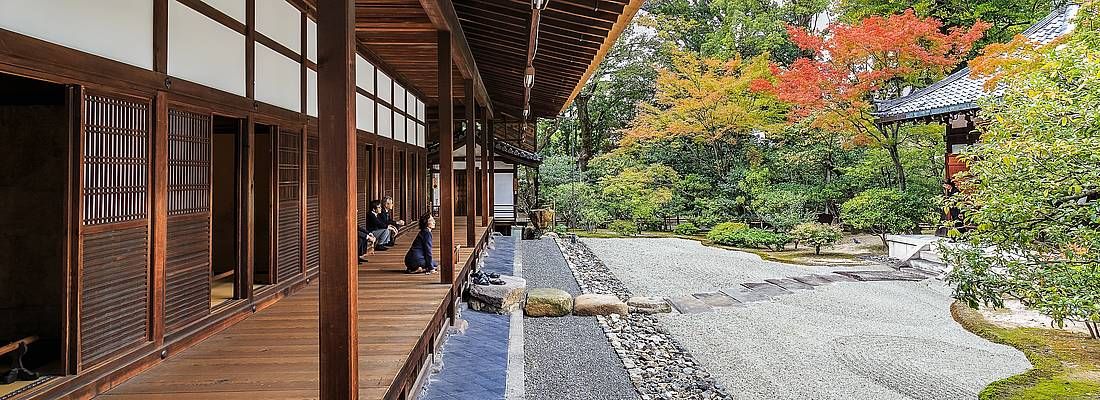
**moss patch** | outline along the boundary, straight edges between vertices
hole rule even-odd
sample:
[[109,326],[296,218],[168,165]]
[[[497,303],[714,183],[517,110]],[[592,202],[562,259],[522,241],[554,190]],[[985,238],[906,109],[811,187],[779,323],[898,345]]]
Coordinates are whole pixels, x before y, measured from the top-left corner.
[[951,308],[953,318],[966,329],[990,341],[1014,347],[1023,352],[1034,367],[1023,373],[994,382],[988,386],[979,394],[981,400],[1032,400],[1049,399],[1068,400],[1100,399],[1100,340],[1095,340],[1079,333],[1061,330],[1033,328],[1006,328],[995,325],[984,319],[980,313],[957,301]]

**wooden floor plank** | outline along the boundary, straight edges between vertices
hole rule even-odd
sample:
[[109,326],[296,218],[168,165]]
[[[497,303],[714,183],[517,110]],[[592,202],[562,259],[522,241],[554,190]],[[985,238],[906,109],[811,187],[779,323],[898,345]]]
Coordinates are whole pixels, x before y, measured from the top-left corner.
[[[228,400],[283,399],[317,399],[319,384],[318,293],[316,280],[303,289],[125,382],[99,397],[110,400],[153,399],[221,399]],[[452,286],[438,283],[438,275],[404,275],[403,256],[416,235],[406,234],[400,237],[394,249],[369,256],[370,262],[359,265],[359,333],[360,394],[363,399],[381,399],[407,361],[437,312],[443,307]],[[465,233],[464,221],[456,221],[455,237],[463,237]],[[472,255],[472,248],[459,251],[460,266]],[[482,237],[486,227],[476,226],[478,237]],[[434,248],[437,258],[440,249]]]

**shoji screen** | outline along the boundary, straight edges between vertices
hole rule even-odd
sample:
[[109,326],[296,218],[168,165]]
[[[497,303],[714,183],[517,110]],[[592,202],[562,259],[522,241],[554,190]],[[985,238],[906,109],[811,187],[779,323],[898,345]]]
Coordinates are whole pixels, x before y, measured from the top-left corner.
[[308,131],[306,155],[307,159],[306,171],[307,181],[307,189],[306,252],[306,268],[311,272],[319,268],[319,244],[320,240],[319,229],[319,150],[319,137],[315,128]]
[[277,205],[278,209],[277,222],[277,282],[282,282],[302,273],[300,188],[301,180],[301,153],[302,149],[301,134],[298,130],[284,128],[280,128],[278,138],[278,192]]
[[168,189],[167,207],[168,211],[166,260],[165,269],[165,325],[169,333],[207,314],[210,306],[211,238],[211,156],[212,124],[210,115],[197,113],[170,108],[168,112]]

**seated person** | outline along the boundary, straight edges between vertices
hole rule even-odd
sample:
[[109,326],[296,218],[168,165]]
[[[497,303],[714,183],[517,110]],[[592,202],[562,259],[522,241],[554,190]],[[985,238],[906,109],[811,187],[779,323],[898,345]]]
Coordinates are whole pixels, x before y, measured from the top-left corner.
[[419,231],[413,243],[405,257],[406,273],[435,273],[438,269],[438,263],[432,259],[432,254],[433,236],[431,231],[435,226],[435,219],[428,214],[426,214],[418,220],[418,227]]
[[360,226],[361,227],[357,227],[358,233],[358,239],[357,254],[360,262],[365,262],[369,261],[365,257],[374,250],[377,240],[373,233],[369,232],[365,228]]
[[401,220],[394,221],[393,217],[394,201],[392,196],[385,196],[383,200],[383,208],[382,215],[383,221],[387,224],[396,232],[397,229],[405,225],[405,221]]
[[385,251],[394,244],[394,235],[395,231],[390,230],[387,225],[382,220],[380,216],[382,209],[381,202],[375,200],[370,203],[371,209],[367,216],[367,224],[364,230],[373,235],[375,239],[375,249]]

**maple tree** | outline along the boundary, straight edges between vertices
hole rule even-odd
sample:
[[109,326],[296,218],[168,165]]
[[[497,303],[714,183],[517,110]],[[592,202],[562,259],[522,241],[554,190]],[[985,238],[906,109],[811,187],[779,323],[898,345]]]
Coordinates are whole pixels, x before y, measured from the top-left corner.
[[883,124],[875,122],[873,102],[899,97],[908,89],[925,85],[940,78],[963,60],[990,25],[980,21],[968,28],[952,28],[945,31],[937,19],[917,17],[911,9],[899,14],[886,17],[873,16],[854,23],[836,22],[823,32],[815,33],[799,28],[789,28],[790,39],[800,48],[814,55],[795,60],[788,68],[773,66],[775,79],[757,81],[754,87],[759,90],[776,94],[780,100],[790,103],[793,107],[790,117],[796,120],[809,119],[814,127],[829,131],[847,133],[852,144],[882,147],[892,160],[895,181],[902,192],[906,189],[906,174],[901,158],[900,146],[907,140],[908,131],[898,124]]
[[722,146],[737,142],[753,133],[777,128],[784,120],[785,107],[773,95],[753,90],[753,82],[772,76],[767,57],[759,57],[748,60],[737,58],[726,60],[699,57],[689,52],[676,52],[673,56],[671,67],[660,70],[656,82],[656,92],[652,103],[641,104],[636,118],[624,137],[622,145],[627,146],[635,142],[681,136],[706,144],[712,148],[716,171],[724,171],[725,165],[721,162]]

